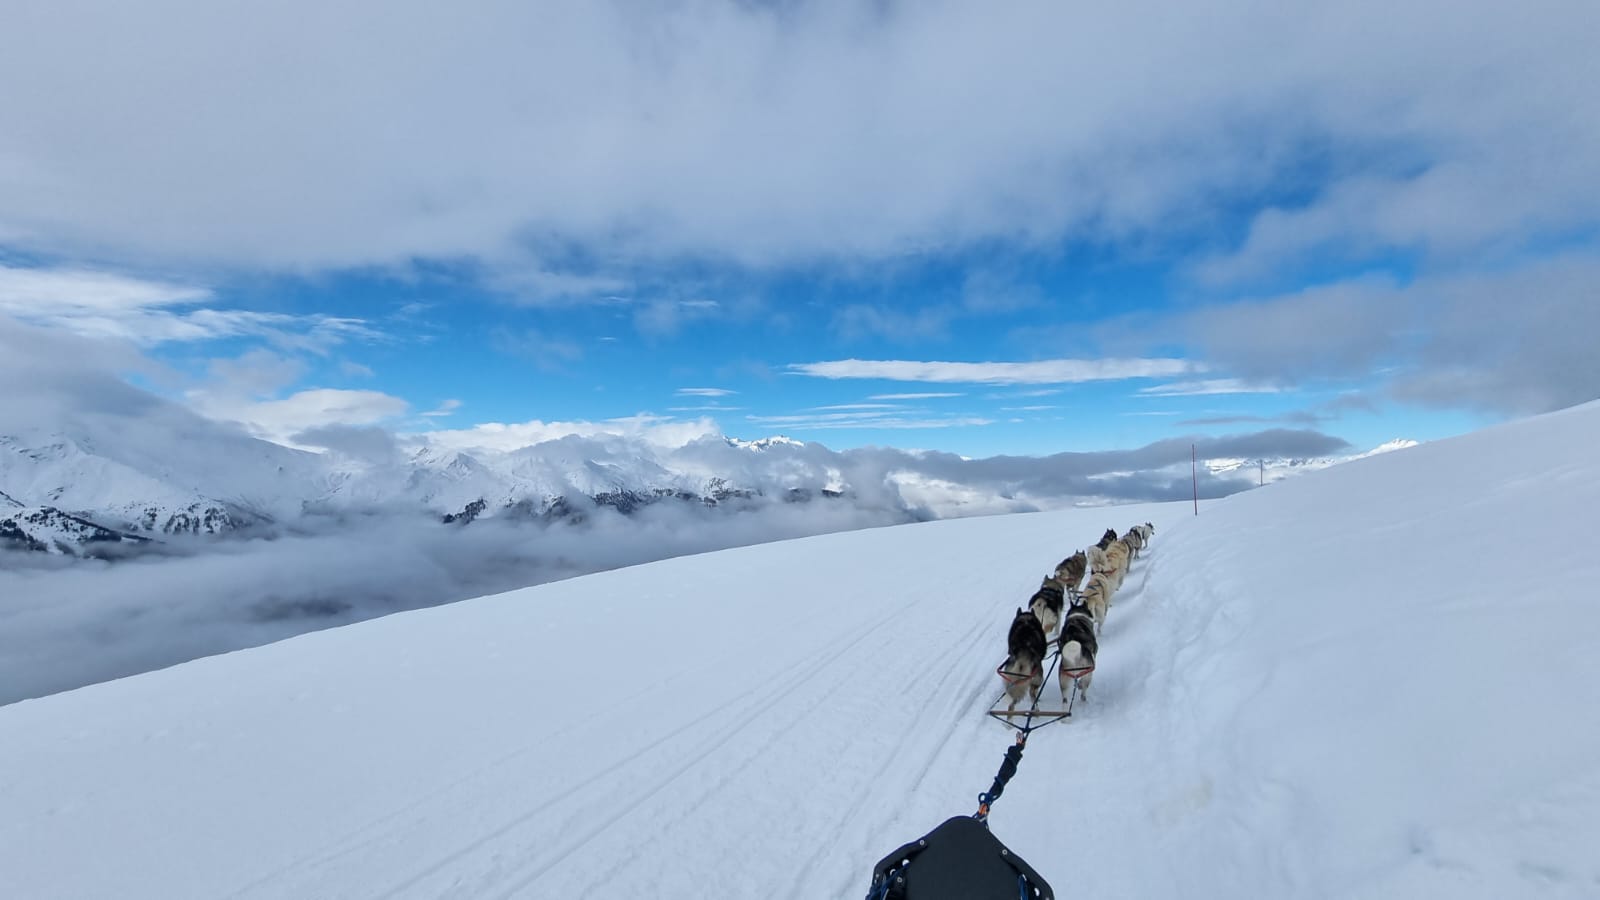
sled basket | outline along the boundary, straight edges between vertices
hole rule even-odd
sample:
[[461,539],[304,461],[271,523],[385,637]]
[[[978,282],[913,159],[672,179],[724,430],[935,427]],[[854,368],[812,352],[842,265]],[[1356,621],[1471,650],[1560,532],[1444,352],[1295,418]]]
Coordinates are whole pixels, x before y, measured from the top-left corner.
[[1043,878],[1027,863],[1003,845],[980,820],[968,815],[949,819],[922,838],[906,844],[885,857],[874,869],[867,900],[1052,900],[1053,892]]

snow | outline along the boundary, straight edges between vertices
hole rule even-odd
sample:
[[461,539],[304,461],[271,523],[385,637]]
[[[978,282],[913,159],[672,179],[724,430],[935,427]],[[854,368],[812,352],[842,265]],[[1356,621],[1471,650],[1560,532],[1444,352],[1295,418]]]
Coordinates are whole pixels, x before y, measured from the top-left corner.
[[32,508],[6,504],[0,512],[0,544],[9,541],[19,541],[24,544],[33,544],[47,552],[56,555],[85,552],[85,548],[122,543],[139,539],[105,529],[95,524],[63,513],[51,507]]
[[1011,614],[1060,558],[1112,527],[1154,520],[1155,541],[1131,570],[1106,623],[1091,700],[1073,721],[1037,733],[991,819],[996,834],[1045,874],[1063,897],[1596,897],[1600,877],[1600,725],[1592,695],[1600,677],[1592,522],[1600,501],[1600,403],[1588,406],[1341,465],[1211,503],[1093,508],[934,522],[808,538],[652,563],[333,629],[0,709],[0,895],[22,897],[726,897],[861,898],[870,866],[888,850],[975,806],[1011,739],[982,713],[1001,690],[995,675]]

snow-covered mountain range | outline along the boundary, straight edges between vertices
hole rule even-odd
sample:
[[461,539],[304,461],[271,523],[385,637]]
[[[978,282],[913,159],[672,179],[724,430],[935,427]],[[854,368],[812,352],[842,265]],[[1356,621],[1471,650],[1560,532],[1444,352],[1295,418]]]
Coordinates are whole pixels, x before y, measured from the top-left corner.
[[[665,448],[623,438],[574,438],[552,441],[513,452],[444,449],[425,444],[391,459],[377,460],[311,453],[250,439],[245,456],[229,456],[227,447],[201,468],[115,442],[54,433],[31,437],[0,436],[0,482],[7,507],[44,511],[26,517],[7,508],[8,534],[30,545],[61,549],[73,543],[72,531],[59,525],[69,515],[99,530],[83,540],[104,540],[107,533],[153,536],[212,535],[268,524],[285,524],[302,515],[376,509],[424,511],[447,521],[469,521],[479,515],[567,515],[586,502],[626,511],[666,499],[710,505],[760,497],[792,499],[826,495],[838,474],[806,462],[806,445],[784,438],[753,442],[713,440],[689,447]],[[754,460],[775,452],[788,454],[783,461]]]
[[[37,511],[26,516],[8,512],[3,536],[15,546],[71,553],[108,540],[141,537],[164,540],[293,527],[299,518],[380,511],[428,515],[455,525],[497,515],[549,520],[604,506],[626,514],[659,502],[708,506],[836,500],[901,512],[905,521],[994,512],[1012,512],[1118,500],[1114,491],[1098,492],[1092,479],[1083,479],[1075,496],[1052,496],[992,480],[978,485],[919,468],[917,454],[877,450],[839,452],[779,435],[751,442],[711,433],[673,445],[626,435],[572,435],[513,450],[443,446],[418,435],[379,454],[314,453],[215,429],[188,435],[122,434],[102,428],[107,433],[46,431],[0,435],[0,487],[15,505]],[[1253,460],[1208,460],[1212,497],[1244,489],[1254,482]],[[1334,464],[1336,458],[1272,461],[1273,477]]]

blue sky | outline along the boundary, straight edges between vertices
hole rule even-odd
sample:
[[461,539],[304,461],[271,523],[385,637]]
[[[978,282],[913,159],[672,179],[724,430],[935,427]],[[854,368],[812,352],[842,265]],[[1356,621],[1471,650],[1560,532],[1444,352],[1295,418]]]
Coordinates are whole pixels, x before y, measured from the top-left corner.
[[204,4],[168,1],[136,16],[111,6],[90,25],[51,9],[33,11],[0,49],[0,77],[40,88],[0,98],[0,315],[101,340],[137,384],[276,441],[329,424],[412,432],[531,422],[643,424],[711,419],[724,434],[746,438],[782,433],[839,448],[880,445],[987,456],[1135,446],[1174,436],[1311,428],[1367,449],[1392,438],[1431,439],[1600,396],[1591,343],[1600,326],[1600,134],[1591,3],[1551,1],[1514,14],[1487,3],[1351,4],[1289,17],[1244,1],[1175,12],[1063,10],[1050,3],[886,5],[689,3],[642,10],[623,4],[472,4],[473,15],[405,4],[337,10],[306,30],[295,2],[236,21]]

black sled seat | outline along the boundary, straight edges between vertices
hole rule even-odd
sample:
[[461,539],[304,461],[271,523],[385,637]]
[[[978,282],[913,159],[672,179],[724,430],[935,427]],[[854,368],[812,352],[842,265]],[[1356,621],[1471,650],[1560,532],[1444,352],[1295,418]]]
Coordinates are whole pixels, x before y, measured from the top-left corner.
[[967,815],[949,819],[922,838],[903,845],[876,865],[867,900],[1052,900],[1052,889],[1032,867],[1002,844],[981,820]]

